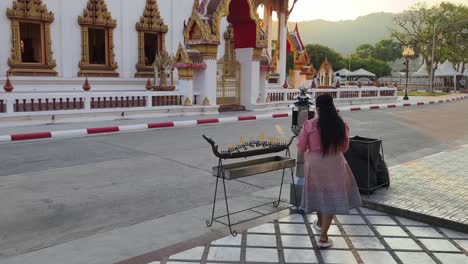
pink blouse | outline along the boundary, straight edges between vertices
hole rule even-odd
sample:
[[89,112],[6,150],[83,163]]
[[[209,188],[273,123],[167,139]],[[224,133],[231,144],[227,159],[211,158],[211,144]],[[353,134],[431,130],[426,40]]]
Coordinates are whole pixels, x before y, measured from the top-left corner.
[[[302,129],[298,138],[298,143],[297,147],[299,152],[302,153],[306,152],[308,150],[311,152],[321,152],[321,144],[320,135],[318,127],[318,119],[314,119],[306,121]],[[341,146],[340,150],[344,153],[348,151],[349,147],[349,127],[345,122],[345,143]]]

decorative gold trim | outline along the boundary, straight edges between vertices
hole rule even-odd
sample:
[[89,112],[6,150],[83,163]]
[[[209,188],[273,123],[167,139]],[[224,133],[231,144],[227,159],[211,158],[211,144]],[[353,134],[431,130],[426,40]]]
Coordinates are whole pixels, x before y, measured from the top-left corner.
[[192,106],[192,103],[190,99],[188,98],[186,98],[184,104],[184,106]]
[[[255,23],[257,28],[256,35],[256,48],[263,48],[267,47],[268,43],[268,38],[267,40],[268,33],[263,30],[263,26],[262,21],[259,16],[257,12],[257,7],[261,4],[253,0],[247,0],[249,5],[250,17]],[[215,20],[212,24],[217,25],[214,29],[216,29],[216,33],[219,37],[220,33],[220,24],[222,18],[229,15],[229,6],[232,0],[222,0],[222,2],[218,8],[214,16]]]
[[137,73],[136,71],[135,77],[138,78],[142,77],[146,78],[150,77],[154,75],[154,70],[152,66],[146,65],[144,44],[144,39],[145,33],[150,33],[158,35],[158,54],[162,51],[166,50],[165,47],[165,36],[168,31],[168,26],[164,24],[164,21],[160,15],[159,6],[158,8],[157,0],[147,0],[146,3],[145,9],[142,16],[141,15],[140,20],[136,25],[136,29],[138,33],[138,48],[139,58],[136,67]]
[[253,57],[251,58],[255,61],[260,61],[263,54],[263,49],[261,48],[254,48],[253,53]]
[[[175,63],[177,69],[178,67],[178,74],[179,80],[193,80],[193,69],[191,68],[193,64],[193,62],[190,58],[186,51],[183,47],[181,43],[179,43],[179,46],[176,54],[173,59],[174,63]],[[182,67],[179,67],[176,65],[180,65]]]
[[191,68],[179,68],[178,71],[178,79],[180,80],[184,80],[189,81],[193,80],[193,69]]
[[[12,43],[11,54],[8,60],[9,69],[7,74],[19,76],[57,76],[57,72],[53,69],[56,67],[56,62],[53,56],[51,41],[50,25],[54,20],[54,14],[48,11],[46,5],[42,4],[42,0],[15,0],[13,3],[13,8],[8,8],[5,15],[11,20]],[[41,63],[23,63],[21,56],[21,47],[20,30],[19,23],[21,22],[26,22],[39,23],[41,27],[41,40],[43,44],[42,51],[42,59]]]
[[186,51],[183,47],[181,43],[179,43],[178,49],[175,56],[174,57],[174,62],[178,64],[193,64],[193,63]]
[[[118,77],[120,73],[116,72],[118,65],[115,61],[115,57],[113,35],[113,31],[117,25],[117,21],[112,18],[111,14],[108,10],[105,0],[88,0],[87,7],[83,10],[83,15],[78,18],[78,22],[81,27],[82,42],[81,45],[82,49],[81,60],[79,64],[79,69],[78,76],[81,77],[85,76],[98,77]],[[91,27],[97,27],[106,30],[106,65],[96,65],[90,64],[88,41],[89,37],[88,30]]]
[[[187,46],[191,47],[192,45],[203,44],[219,45],[220,41],[219,26],[219,21],[210,21],[206,19],[202,19],[200,14],[198,10],[200,8],[200,4],[198,0],[195,0],[192,11],[192,14],[187,24],[184,24],[184,39]],[[219,6],[217,11],[219,13]],[[219,5],[222,6],[222,4]]]
[[190,45],[190,48],[198,51],[203,55],[204,59],[209,60],[216,60],[217,58],[218,49],[218,45],[202,44],[199,44],[195,45]]
[[166,52],[168,51],[161,51],[155,58],[155,60],[153,66],[154,68],[155,84],[157,84],[159,79],[159,87],[164,87],[169,86],[167,79],[169,75],[170,81],[170,87],[174,86],[173,73],[174,67],[173,62],[173,58]]
[[208,98],[206,96],[203,102],[203,105],[206,106],[210,106],[211,104]]

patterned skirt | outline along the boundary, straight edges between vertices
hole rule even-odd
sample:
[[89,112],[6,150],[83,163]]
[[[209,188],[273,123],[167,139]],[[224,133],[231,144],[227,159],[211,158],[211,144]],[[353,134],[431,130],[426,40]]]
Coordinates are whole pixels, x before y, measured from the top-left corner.
[[353,174],[343,154],[334,155],[323,157],[321,153],[315,152],[309,152],[305,154],[304,175],[304,187],[302,197],[301,209],[308,213],[317,212],[330,215],[341,214],[348,214],[349,210],[358,207],[362,205],[360,194]]

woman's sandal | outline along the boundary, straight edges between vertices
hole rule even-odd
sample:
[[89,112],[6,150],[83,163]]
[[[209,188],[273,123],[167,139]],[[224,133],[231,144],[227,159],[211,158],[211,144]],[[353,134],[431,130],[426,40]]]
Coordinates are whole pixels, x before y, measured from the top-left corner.
[[318,224],[318,219],[317,219],[313,221],[312,225],[316,230],[321,232],[322,230],[322,229]]
[[333,240],[330,238],[327,239],[329,240],[325,242],[321,240],[319,240],[318,245],[319,248],[328,248],[333,246]]

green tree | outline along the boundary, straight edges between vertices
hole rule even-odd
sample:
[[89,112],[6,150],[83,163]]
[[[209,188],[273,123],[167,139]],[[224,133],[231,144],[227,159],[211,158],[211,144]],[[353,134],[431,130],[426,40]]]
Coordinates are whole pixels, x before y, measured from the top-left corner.
[[363,59],[367,58],[374,57],[375,51],[374,47],[372,45],[368,44],[361,44],[356,50],[354,54],[355,57],[359,58],[363,58]]
[[380,60],[388,62],[389,61],[393,61],[402,57],[402,49],[401,45],[393,40],[389,39],[385,39],[377,42],[375,45],[373,57]]
[[392,69],[389,64],[383,61],[376,59],[372,57],[366,58],[360,58],[355,56],[351,56],[348,60],[350,59],[351,61],[351,71],[354,71],[359,69],[362,68],[375,74],[377,78],[388,76],[392,75],[391,74]]
[[308,53],[311,57],[311,62],[317,70],[321,67],[320,66],[327,56],[329,62],[333,65],[334,70],[339,70],[346,67],[346,62],[345,62],[343,57],[339,53],[332,49],[328,47],[322,45],[316,44],[309,44],[305,46],[308,52]]
[[440,61],[448,60],[452,62],[457,70],[464,73],[465,68],[465,64],[468,63],[468,6],[444,5],[444,9],[450,10],[445,12],[451,13],[450,22],[450,29],[445,31],[445,34],[437,36],[441,38],[442,44],[444,44],[437,48],[440,52]]
[[[418,4],[414,6],[409,10],[396,17],[395,22],[397,29],[393,30],[392,34],[402,46],[410,46],[414,47],[419,51],[425,62],[428,69],[428,74],[430,74],[431,64],[434,72],[437,68],[437,63],[449,58],[453,60],[460,65],[468,61],[466,49],[466,38],[468,10],[466,6],[445,2],[440,3],[442,4],[431,7],[422,4]],[[436,35],[435,42],[436,47],[434,50],[434,56],[432,56],[433,44],[433,36]]]

